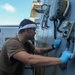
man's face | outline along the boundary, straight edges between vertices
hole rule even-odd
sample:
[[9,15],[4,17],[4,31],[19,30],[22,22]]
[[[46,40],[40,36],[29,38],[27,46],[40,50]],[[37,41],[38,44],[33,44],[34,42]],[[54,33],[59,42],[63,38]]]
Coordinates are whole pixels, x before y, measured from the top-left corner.
[[30,30],[29,28],[29,39],[32,40],[33,40],[36,33],[35,34],[36,29],[35,28],[31,28]]

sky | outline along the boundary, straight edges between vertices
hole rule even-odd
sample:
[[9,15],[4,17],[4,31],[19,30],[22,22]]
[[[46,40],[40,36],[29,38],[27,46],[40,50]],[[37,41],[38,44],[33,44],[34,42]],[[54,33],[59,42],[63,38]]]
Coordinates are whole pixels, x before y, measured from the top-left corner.
[[30,17],[30,13],[32,5],[32,2],[36,0],[0,0],[0,25],[18,25],[21,21],[22,20],[25,18],[29,18]]

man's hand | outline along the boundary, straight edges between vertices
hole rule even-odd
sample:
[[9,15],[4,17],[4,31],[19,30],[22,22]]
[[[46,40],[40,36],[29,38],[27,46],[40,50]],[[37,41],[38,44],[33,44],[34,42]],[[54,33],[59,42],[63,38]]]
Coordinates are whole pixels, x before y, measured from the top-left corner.
[[72,54],[69,50],[65,50],[60,57],[60,58],[62,62],[62,63],[66,63],[70,58]]
[[61,40],[60,39],[56,39],[53,45],[52,44],[53,49],[54,49],[58,48],[61,42]]

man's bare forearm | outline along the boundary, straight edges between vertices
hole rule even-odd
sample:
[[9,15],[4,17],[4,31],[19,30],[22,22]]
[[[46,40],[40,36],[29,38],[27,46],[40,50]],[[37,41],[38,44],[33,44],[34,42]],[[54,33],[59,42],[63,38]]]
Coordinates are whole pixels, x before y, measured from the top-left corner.
[[26,64],[27,64],[39,67],[45,67],[55,65],[61,64],[62,62],[59,58],[47,57],[46,56],[34,55],[28,53],[24,51],[20,52],[14,55],[13,57],[18,60]]
[[40,54],[44,54],[48,52],[53,50],[52,46],[48,46],[50,47],[38,48],[36,48],[36,53]]
[[42,56],[36,55],[32,55],[32,58],[30,60],[30,65],[32,65],[36,67],[47,67],[57,65],[62,63],[60,59],[59,58],[49,57]]

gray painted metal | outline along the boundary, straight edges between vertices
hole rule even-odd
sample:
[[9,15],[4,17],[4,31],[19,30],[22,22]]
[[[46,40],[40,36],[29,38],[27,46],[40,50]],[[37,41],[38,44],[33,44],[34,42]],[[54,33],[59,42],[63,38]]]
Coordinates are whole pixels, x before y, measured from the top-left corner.
[[[48,22],[49,28],[47,29],[43,29],[42,31],[41,27],[41,23],[44,15],[42,13],[40,24],[37,29],[36,32],[35,41],[36,39],[35,45],[39,47],[48,46],[54,43],[54,27],[53,22],[49,20]],[[42,69],[43,73],[42,75],[75,75],[75,56],[74,58],[68,61],[67,65],[61,65],[45,68],[44,69],[43,71]],[[65,50],[66,46],[66,39],[63,38],[61,33],[57,32],[56,35],[57,33],[57,38],[60,38],[62,41],[61,45],[58,49],[51,52],[47,54],[47,56],[58,57],[59,57],[61,53]],[[70,21],[75,21],[75,9],[74,11],[75,5],[75,0],[69,0],[71,4],[71,6],[67,16],[65,20]],[[74,49],[75,51],[75,41],[73,44],[72,41],[69,49],[73,52]],[[53,1],[56,1],[54,0],[44,0],[44,3],[42,4],[48,4],[49,5],[50,4],[51,5]],[[55,9],[51,8],[50,7],[50,11],[49,15],[51,15],[51,12]]]

